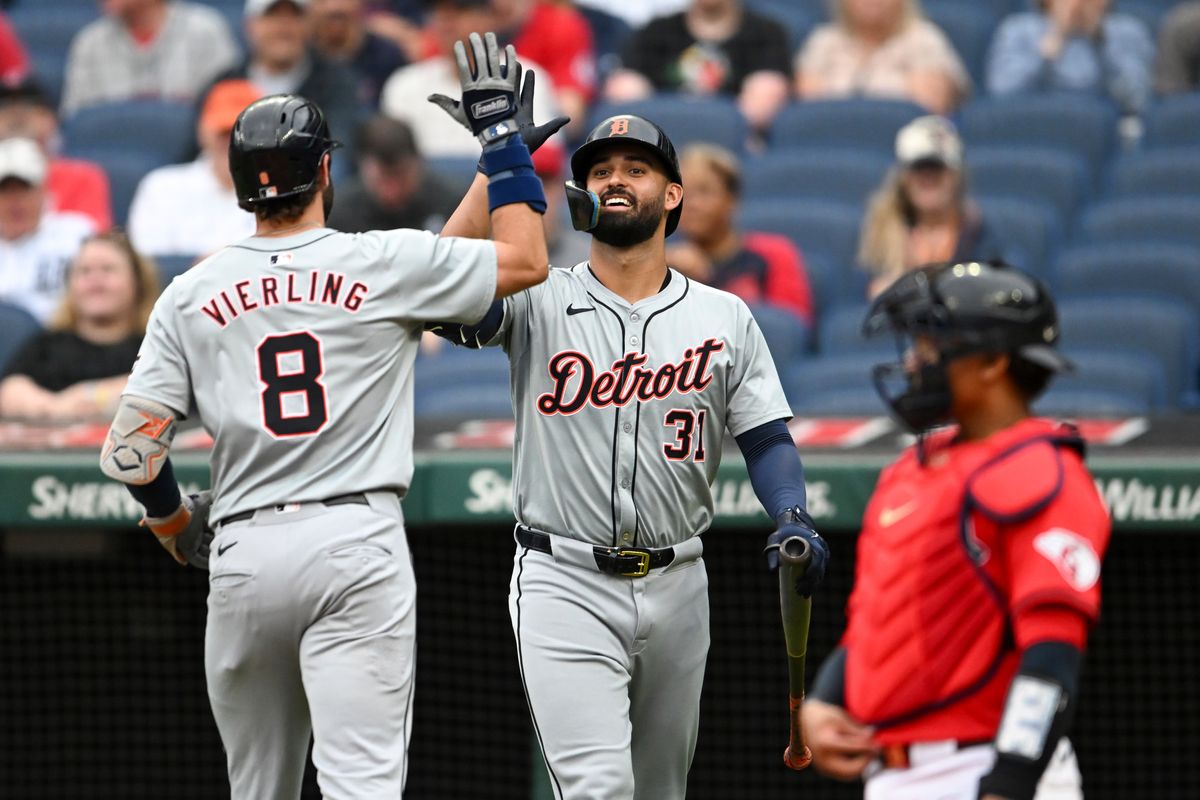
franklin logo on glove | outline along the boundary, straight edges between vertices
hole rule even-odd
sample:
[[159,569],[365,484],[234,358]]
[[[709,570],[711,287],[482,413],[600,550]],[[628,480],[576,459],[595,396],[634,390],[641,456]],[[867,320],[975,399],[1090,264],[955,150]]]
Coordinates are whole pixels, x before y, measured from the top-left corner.
[[476,118],[481,118],[509,112],[511,108],[508,98],[503,96],[488,100],[475,103],[471,108],[472,115]]

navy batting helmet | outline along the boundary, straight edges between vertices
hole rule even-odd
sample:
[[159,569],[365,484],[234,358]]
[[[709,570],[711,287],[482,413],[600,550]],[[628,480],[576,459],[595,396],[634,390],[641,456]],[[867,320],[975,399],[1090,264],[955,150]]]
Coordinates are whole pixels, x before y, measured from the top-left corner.
[[[587,215],[593,217],[592,225],[580,228],[581,208],[576,204],[584,199],[579,194],[579,190],[586,191],[587,172],[597,157],[597,152],[608,146],[625,141],[639,142],[647,146],[658,158],[664,171],[672,182],[682,184],[679,162],[674,145],[663,129],[654,123],[638,115],[624,114],[609,117],[594,127],[583,143],[571,156],[571,170],[574,187],[569,186],[568,199],[572,205],[572,215],[578,229],[587,230],[595,225],[592,209],[587,209]],[[668,236],[674,232],[678,224],[683,206],[682,202],[668,213],[665,232]]]
[[232,131],[229,148],[229,164],[239,205],[243,209],[252,210],[253,206],[270,200],[298,195],[311,189],[316,182],[323,156],[341,144],[331,138],[324,114],[316,104],[299,95],[281,94],[258,99],[241,112]]

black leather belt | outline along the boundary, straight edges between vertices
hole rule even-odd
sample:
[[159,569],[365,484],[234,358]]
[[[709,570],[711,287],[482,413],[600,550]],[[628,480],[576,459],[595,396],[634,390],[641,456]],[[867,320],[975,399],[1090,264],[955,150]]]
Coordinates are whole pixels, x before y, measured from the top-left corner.
[[[643,577],[648,574],[649,570],[669,566],[675,558],[675,551],[672,547],[654,549],[593,546],[594,557],[598,570],[605,573],[627,577]],[[516,528],[516,536],[518,543],[525,547],[548,554],[552,554],[551,538],[548,534],[531,529],[519,524]]]
[[[359,492],[340,495],[320,501],[323,505],[330,506],[349,504],[369,505],[369,501],[364,493]],[[225,517],[218,522],[218,526],[224,526],[232,523],[249,520],[256,514],[259,509],[254,509]],[[276,505],[276,509],[282,509],[284,505]]]

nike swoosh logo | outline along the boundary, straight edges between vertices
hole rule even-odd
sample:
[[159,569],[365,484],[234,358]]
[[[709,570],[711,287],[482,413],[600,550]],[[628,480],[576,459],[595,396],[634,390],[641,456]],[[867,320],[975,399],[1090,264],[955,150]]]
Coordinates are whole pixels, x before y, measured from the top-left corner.
[[885,509],[879,513],[878,521],[881,527],[889,527],[909,515],[917,509],[918,503],[915,499],[898,507]]
[[588,312],[595,311],[595,307],[586,307],[576,308],[569,304],[566,310],[567,315],[574,315],[583,313]]
[[222,546],[218,547],[217,551],[217,555],[221,556],[229,549],[236,545],[239,542],[235,542]]

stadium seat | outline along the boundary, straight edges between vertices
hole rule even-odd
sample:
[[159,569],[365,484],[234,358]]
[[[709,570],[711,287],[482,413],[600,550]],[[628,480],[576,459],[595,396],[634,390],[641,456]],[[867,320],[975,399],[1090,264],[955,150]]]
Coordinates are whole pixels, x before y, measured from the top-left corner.
[[779,375],[787,374],[809,348],[810,340],[810,328],[792,312],[769,304],[754,304],[749,308],[764,337]]
[[509,384],[509,361],[502,351],[495,347],[474,349],[452,345],[448,342],[442,342],[442,347],[433,354],[422,353],[414,362],[414,381],[418,391],[437,388],[468,387],[474,382]]
[[865,303],[856,305],[844,305],[833,308],[821,317],[818,331],[817,352],[822,355],[841,356],[848,354],[866,354],[880,357],[880,360],[893,360],[896,356],[896,346],[894,338],[884,335],[868,338],[863,335],[862,327],[868,307]]
[[965,65],[973,84],[977,87],[984,86],[984,70],[985,58],[997,21],[996,15],[986,4],[964,3],[960,1],[951,3],[922,4],[927,17],[944,32]]
[[1044,275],[1051,254],[1057,246],[1061,225],[1056,209],[1047,203],[1001,197],[978,196],[978,200],[986,221],[1003,245],[1003,256],[1012,264],[1039,275]]
[[1165,370],[1157,361],[1134,355],[1089,348],[1067,350],[1065,354],[1074,364],[1076,370],[1055,376],[1051,385],[1055,390],[1117,391],[1150,409],[1164,409],[1173,404],[1168,397]]
[[855,99],[851,100],[817,100],[793,103],[785,107],[779,114],[772,127],[770,142],[772,149],[795,147],[816,147],[870,151],[889,160],[893,158],[895,137],[899,129],[912,120],[928,113],[920,106],[904,101],[872,99]]
[[788,33],[790,48],[792,52],[798,51],[813,28],[826,18],[825,10],[809,8],[799,0],[748,0],[747,6],[762,15],[768,17],[781,24]]
[[620,18],[593,7],[575,4],[575,9],[585,18],[589,25],[593,39],[593,47],[596,59],[597,77],[601,81],[615,69],[619,67],[622,50],[632,31],[629,25]]
[[847,388],[817,389],[801,398],[791,405],[793,413],[799,416],[871,417],[888,415],[888,408],[873,387]]
[[876,154],[861,153],[813,148],[769,151],[761,156],[746,160],[743,169],[743,197],[755,201],[770,198],[809,198],[830,200],[863,206],[873,191],[879,187],[892,161]]
[[493,383],[476,383],[469,387],[457,386],[422,389],[418,387],[414,394],[414,411],[417,419],[454,418],[487,419],[513,419],[512,403],[507,381],[503,384]]
[[130,205],[139,183],[150,170],[169,163],[152,153],[148,154],[131,148],[104,147],[94,149],[86,148],[73,151],[70,155],[95,162],[103,168],[108,178],[114,223],[121,226],[126,225]]
[[1175,406],[1189,401],[1195,387],[1197,364],[1197,336],[1200,331],[1200,318],[1184,303],[1145,298],[1061,297],[1058,303],[1063,348],[1069,350],[1077,347],[1096,348],[1115,353],[1124,353],[1157,360],[1162,366],[1166,377],[1168,402]]
[[22,43],[29,52],[55,53],[65,61],[72,39],[86,25],[100,16],[99,3],[65,2],[59,0],[53,4],[42,2],[21,4],[6,12],[10,23],[16,31]]
[[830,390],[869,391],[874,394],[873,384],[871,375],[874,365],[891,359],[882,352],[864,353],[848,353],[821,356],[800,361],[790,370],[781,376],[785,392],[790,402],[795,406],[807,398]]
[[1191,305],[1200,314],[1200,248],[1181,245],[1156,243],[1134,244],[1108,243],[1075,246],[1060,255],[1055,269],[1056,285],[1063,295],[1098,295],[1118,297],[1144,296],[1181,300]]
[[1054,148],[1082,154],[1087,160],[1093,178],[1114,148],[1118,114],[1107,101],[1085,95],[1051,93],[980,99],[966,105],[961,114],[961,130],[969,145],[1019,145],[1043,148]]
[[189,254],[174,254],[172,255],[159,255],[153,256],[160,282],[160,289],[165,289],[175,278],[188,270],[198,260],[200,256]]
[[[1200,148],[1165,148],[1124,155],[1114,165],[1108,187],[1110,197],[1151,197],[1180,196],[1200,198]],[[1200,143],[1200,126],[1195,135]]]
[[1174,243],[1200,247],[1200,197],[1194,198],[1120,198],[1101,202],[1086,211],[1082,219],[1079,233],[1082,241],[1090,243]]
[[1088,181],[1086,164],[1079,156],[1058,150],[1047,150],[1019,147],[981,147],[967,152],[968,185],[973,192],[991,197],[1050,202],[1055,206],[1061,219],[1072,219],[1083,195]]
[[1160,0],[1121,0],[1116,5],[1116,12],[1133,16],[1143,23],[1152,38],[1156,39],[1162,20],[1166,13],[1171,7],[1171,3],[1165,3]]
[[1160,98],[1148,109],[1145,116],[1146,130],[1144,145],[1148,148],[1181,147],[1200,148],[1200,138],[1197,134],[1200,129],[1200,91],[1191,93],[1172,95]]
[[478,172],[478,159],[472,158],[443,156],[427,158],[425,162],[428,170],[449,185],[459,195],[465,195]]
[[981,12],[986,11],[992,19],[998,21],[1008,14],[1026,10],[1030,4],[1030,0],[972,0],[968,3],[964,3],[963,0],[922,0],[921,7],[927,15],[931,15],[947,7],[957,8],[966,5],[976,8]]
[[705,98],[680,95],[663,94],[641,101],[617,103],[600,103],[592,109],[589,125],[594,126],[609,116],[626,113],[643,116],[653,121],[665,130],[678,151],[695,142],[705,142],[720,145],[739,155],[744,152],[749,131],[747,123],[733,101],[725,98]]
[[782,234],[790,237],[804,254],[812,253],[827,259],[833,270],[848,269],[853,264],[861,213],[856,207],[845,204],[815,200],[796,200],[783,202],[778,199],[746,200],[740,210],[740,227],[745,230],[754,230]]
[[1070,418],[1081,417],[1137,416],[1149,413],[1151,408],[1136,396],[1119,390],[1091,389],[1075,389],[1052,384],[1045,394],[1037,399],[1033,404],[1034,413],[1045,416]]
[[191,158],[195,150],[195,109],[191,104],[142,100],[110,103],[82,108],[65,119],[62,128],[65,154],[72,155],[103,148],[119,149],[154,159],[158,164],[179,163]]
[[0,329],[5,333],[0,339],[0,375],[3,375],[8,365],[28,340],[41,331],[39,321],[21,307],[0,301]]

